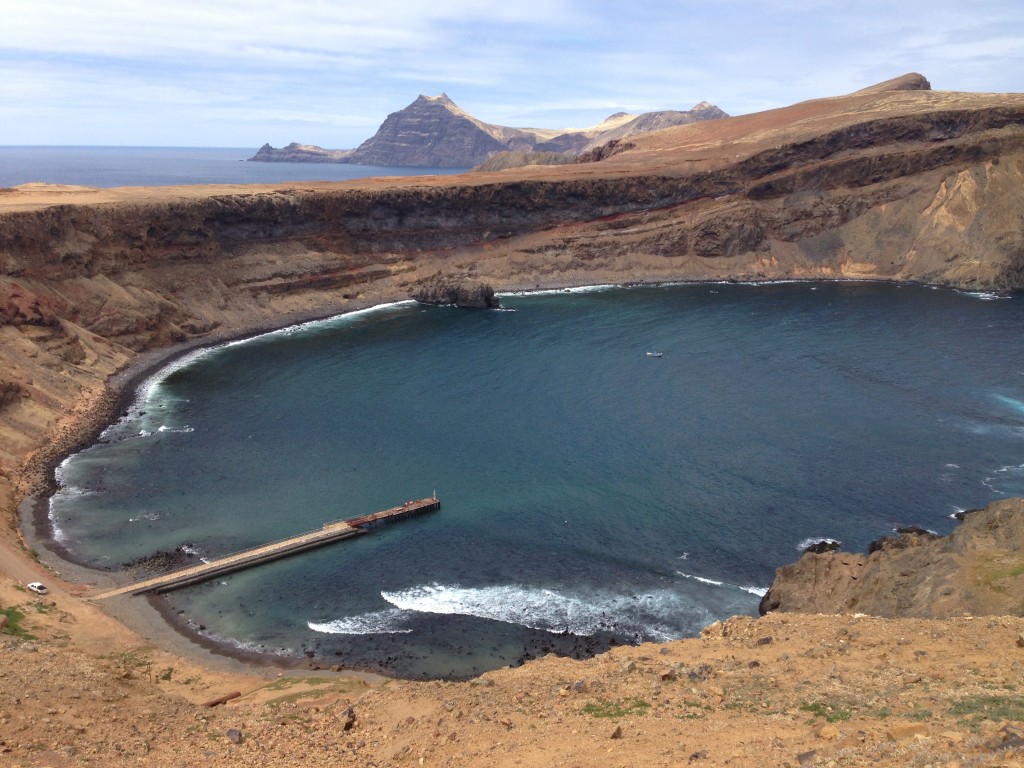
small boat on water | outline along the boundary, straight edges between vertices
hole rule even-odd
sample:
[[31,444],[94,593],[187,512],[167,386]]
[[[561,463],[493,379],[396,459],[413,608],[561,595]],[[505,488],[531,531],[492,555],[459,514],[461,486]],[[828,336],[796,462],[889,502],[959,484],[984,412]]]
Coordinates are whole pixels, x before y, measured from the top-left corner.
[[656,350],[652,350],[645,353],[647,357],[658,358],[662,357],[663,353]]

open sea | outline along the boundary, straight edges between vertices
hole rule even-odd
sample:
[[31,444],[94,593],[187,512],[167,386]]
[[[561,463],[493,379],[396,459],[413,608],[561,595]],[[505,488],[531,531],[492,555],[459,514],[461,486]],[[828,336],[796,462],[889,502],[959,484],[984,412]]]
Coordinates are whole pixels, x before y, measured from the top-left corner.
[[188,185],[195,184],[257,184],[293,181],[341,181],[370,176],[393,176],[459,173],[467,169],[387,167],[334,164],[245,162],[258,151],[254,148],[85,147],[75,146],[0,146],[0,187],[9,187],[32,182],[100,187]]
[[209,638],[268,653],[298,655],[415,678],[468,676],[549,651],[585,653],[615,644],[682,638],[729,614],[753,614],[777,567],[795,560],[811,541],[832,537],[852,551],[909,523],[947,534],[955,512],[1024,492],[1024,298],[872,283],[794,283],[761,285],[710,284],[595,290],[503,297],[504,310],[472,311],[401,304],[294,328],[195,354],[147,381],[129,415],[61,466],[50,512],[56,535],[77,559],[105,569],[182,545],[210,558],[436,493],[443,509],[341,543],[171,594],[166,598]]

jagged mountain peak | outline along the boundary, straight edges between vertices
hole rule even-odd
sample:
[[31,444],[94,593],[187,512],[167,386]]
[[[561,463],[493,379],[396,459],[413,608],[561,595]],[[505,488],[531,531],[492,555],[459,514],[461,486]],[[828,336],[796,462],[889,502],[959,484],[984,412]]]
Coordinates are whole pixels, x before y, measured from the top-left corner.
[[583,129],[556,130],[539,128],[517,128],[491,124],[478,119],[457,105],[445,92],[435,95],[420,94],[410,105],[388,115],[376,133],[354,150],[330,150],[294,143],[280,151],[265,145],[253,159],[261,161],[338,162],[367,165],[400,166],[474,167],[498,152],[528,153],[532,152],[577,153],[593,142],[615,138],[614,132],[630,124],[632,133],[657,129],[681,122],[691,122],[726,116],[716,108],[704,101],[690,112],[654,113],[639,116],[621,111],[611,115],[598,125]]
[[456,106],[449,96],[443,92],[435,96],[420,94],[417,99],[413,104],[420,103],[429,103]]

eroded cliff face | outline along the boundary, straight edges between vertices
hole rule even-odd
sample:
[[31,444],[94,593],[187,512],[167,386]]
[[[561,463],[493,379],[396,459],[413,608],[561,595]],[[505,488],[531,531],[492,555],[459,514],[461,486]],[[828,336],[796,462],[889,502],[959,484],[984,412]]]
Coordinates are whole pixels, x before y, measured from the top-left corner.
[[9,475],[71,409],[139,351],[193,339],[209,339],[409,296],[435,275],[507,288],[536,288],[604,282],[848,277],[922,281],[982,289],[1014,290],[1024,283],[1024,97],[882,93],[805,104],[759,116],[718,120],[650,134],[634,147],[601,162],[452,177],[376,180],[338,184],[79,192],[58,199],[15,189],[0,192],[0,383],[6,389],[0,411],[0,470]]
[[772,586],[761,602],[761,612],[787,612],[841,614],[859,613],[885,617],[942,618],[961,615],[1021,615],[1024,605],[1024,499],[1007,499],[965,515],[964,522],[947,537],[939,537],[920,530],[910,531],[875,542],[869,555],[837,551],[805,554],[798,562],[779,568]]

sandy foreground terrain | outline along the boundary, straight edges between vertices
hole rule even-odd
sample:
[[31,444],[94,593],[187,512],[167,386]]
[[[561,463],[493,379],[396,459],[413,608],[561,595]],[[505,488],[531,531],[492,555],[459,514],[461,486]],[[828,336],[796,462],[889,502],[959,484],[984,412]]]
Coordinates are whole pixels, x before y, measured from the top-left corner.
[[[466,683],[367,682],[322,672],[292,672],[268,679],[213,670],[159,650],[62,589],[40,599],[7,580],[0,587],[0,604],[16,607],[16,634],[0,635],[0,766],[126,765],[301,766],[309,764],[365,766],[525,766],[838,765],[963,766],[1024,765],[1024,693],[1021,689],[1024,618],[913,620],[773,614],[762,619],[736,618],[707,627],[700,638],[618,649],[585,662],[546,658],[514,670],[498,670]],[[203,703],[234,692],[243,694],[222,706],[206,707]]]

